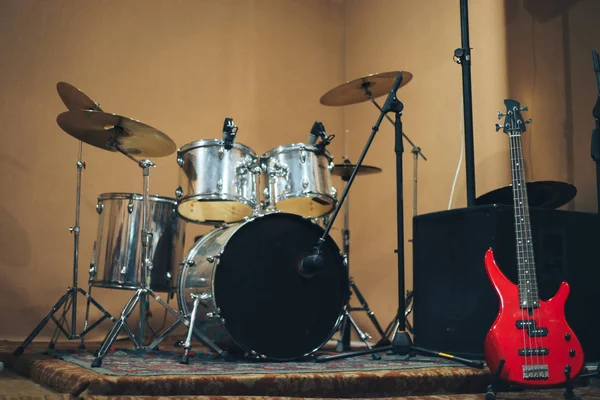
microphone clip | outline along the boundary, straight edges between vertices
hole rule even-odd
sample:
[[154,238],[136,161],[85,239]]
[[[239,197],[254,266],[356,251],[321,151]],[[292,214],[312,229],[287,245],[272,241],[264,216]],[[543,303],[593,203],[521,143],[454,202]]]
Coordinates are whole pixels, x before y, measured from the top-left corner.
[[227,117],[224,121],[223,130],[223,136],[224,148],[227,150],[231,150],[233,147],[233,143],[238,130],[238,127],[234,123],[232,118]]

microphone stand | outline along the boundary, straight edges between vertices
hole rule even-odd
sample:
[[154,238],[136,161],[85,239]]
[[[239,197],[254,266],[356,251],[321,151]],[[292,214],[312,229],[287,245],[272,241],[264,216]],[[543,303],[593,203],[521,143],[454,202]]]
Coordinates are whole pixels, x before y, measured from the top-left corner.
[[592,50],[592,54],[598,90],[598,95],[597,100],[592,112],[596,125],[592,132],[591,143],[591,157],[596,164],[596,173],[597,195],[597,202],[598,206],[597,210],[600,214],[600,62],[598,54],[595,50]]
[[[339,201],[321,237],[318,241],[313,254],[302,260],[301,264],[318,264],[320,258],[321,248],[347,196],[356,175],[371,145],[383,119],[388,112],[395,112],[395,142],[396,164],[397,210],[398,259],[398,297],[400,310],[405,310],[404,285],[404,252],[403,183],[402,176],[403,172],[402,155],[404,151],[402,138],[403,134],[401,117],[404,105],[397,99],[396,93],[402,81],[402,75],[400,72],[389,94],[364,148],[346,185]],[[413,346],[411,336],[405,331],[406,323],[405,318],[399,318],[398,323],[398,329],[395,334],[391,345],[365,350],[336,355],[315,358],[315,362],[324,362],[368,354],[373,354],[392,350],[395,354],[406,355],[413,352],[450,359],[477,368],[483,368],[483,363],[465,359],[448,354]]]

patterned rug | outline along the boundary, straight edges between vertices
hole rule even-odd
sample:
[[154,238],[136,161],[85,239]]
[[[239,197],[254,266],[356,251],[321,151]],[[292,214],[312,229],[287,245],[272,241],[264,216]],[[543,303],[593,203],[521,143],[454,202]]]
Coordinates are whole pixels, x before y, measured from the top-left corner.
[[288,362],[272,362],[244,360],[226,361],[211,354],[205,353],[190,353],[189,365],[180,364],[180,352],[172,351],[137,351],[133,349],[116,349],[113,353],[109,354],[103,359],[102,366],[97,368],[90,367],[94,357],[91,353],[82,353],[56,354],[63,360],[102,374],[116,376],[152,376],[175,375],[221,375],[244,374],[288,374],[311,373],[327,373],[361,371],[374,371],[412,369],[442,367],[457,367],[462,365],[448,360],[426,357],[410,357],[382,354],[380,360],[374,360],[370,355],[364,355],[338,360],[317,363],[313,360]]

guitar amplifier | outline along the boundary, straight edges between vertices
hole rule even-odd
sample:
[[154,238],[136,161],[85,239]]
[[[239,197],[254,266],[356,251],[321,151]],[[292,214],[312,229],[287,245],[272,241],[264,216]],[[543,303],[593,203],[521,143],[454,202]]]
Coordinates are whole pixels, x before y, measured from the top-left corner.
[[[439,212],[417,216],[413,218],[414,341],[417,346],[474,358],[482,358],[485,338],[499,311],[499,301],[484,269],[484,254],[491,246],[499,267],[511,282],[517,282],[516,249],[512,206],[488,205]],[[600,329],[600,286],[600,214],[530,208],[530,213],[539,292],[542,299],[546,300],[553,296],[563,280],[570,284],[571,290],[566,306],[566,319],[581,342],[587,361],[600,361],[600,342],[597,337]]]

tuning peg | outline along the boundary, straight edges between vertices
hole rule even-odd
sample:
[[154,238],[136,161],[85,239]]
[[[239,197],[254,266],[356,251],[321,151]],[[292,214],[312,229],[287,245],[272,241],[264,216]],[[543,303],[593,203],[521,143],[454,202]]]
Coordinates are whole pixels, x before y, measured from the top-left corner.
[[527,112],[528,110],[528,106],[525,106],[521,108],[520,111],[523,111]]
[[498,118],[499,120],[506,115],[504,114],[500,111],[497,112]]
[[497,132],[502,129],[503,129],[503,126],[497,123],[496,122],[495,127],[496,132]]
[[530,120],[525,121],[525,124],[532,124],[532,119],[528,119]]

